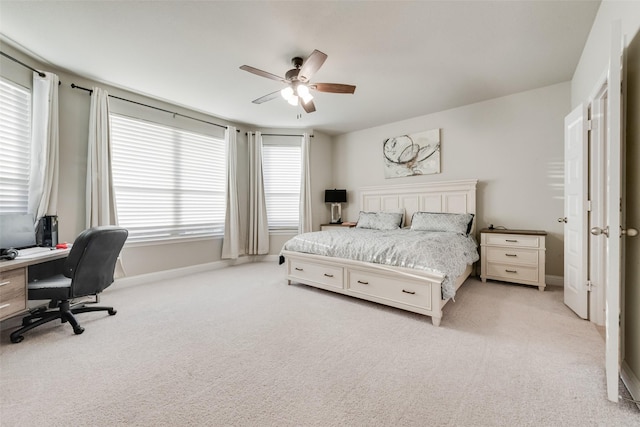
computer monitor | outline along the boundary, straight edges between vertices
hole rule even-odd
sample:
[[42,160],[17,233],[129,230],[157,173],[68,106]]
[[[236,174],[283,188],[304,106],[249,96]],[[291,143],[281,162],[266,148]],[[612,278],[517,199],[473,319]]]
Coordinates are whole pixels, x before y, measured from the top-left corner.
[[17,249],[36,246],[36,236],[33,216],[29,214],[0,214],[0,249],[6,249],[13,248]]

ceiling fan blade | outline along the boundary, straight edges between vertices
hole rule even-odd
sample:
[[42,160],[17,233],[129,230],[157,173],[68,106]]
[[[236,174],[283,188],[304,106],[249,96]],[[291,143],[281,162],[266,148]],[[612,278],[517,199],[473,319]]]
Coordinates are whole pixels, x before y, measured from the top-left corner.
[[259,104],[272,100],[276,98],[280,95],[280,90],[276,91],[251,101],[255,104]]
[[286,82],[287,81],[283,78],[273,74],[253,67],[247,65],[243,65],[239,67],[241,69],[257,75],[263,77],[282,82]]
[[301,102],[301,104],[306,113],[311,113],[315,111],[316,111],[315,105],[314,104],[312,100],[311,100],[307,103]]
[[314,50],[308,58],[304,62],[302,66],[298,75],[298,79],[303,82],[308,82],[323,64],[327,58],[326,54],[318,50]]
[[355,92],[356,86],[352,85],[341,84],[329,83],[316,83],[309,86],[309,88],[314,89],[320,92],[322,92],[352,94]]

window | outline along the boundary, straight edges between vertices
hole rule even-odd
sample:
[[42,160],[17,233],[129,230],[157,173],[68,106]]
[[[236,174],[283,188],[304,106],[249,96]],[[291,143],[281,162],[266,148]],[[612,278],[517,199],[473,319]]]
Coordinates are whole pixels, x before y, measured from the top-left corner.
[[31,157],[31,95],[30,90],[4,79],[0,79],[0,213],[28,213],[28,200]]
[[301,177],[301,150],[300,141],[294,144],[270,143],[263,142],[263,172],[268,222],[270,230],[283,229],[297,229],[299,224],[299,212]]
[[156,240],[183,237],[223,235],[225,214],[225,146],[223,140],[205,135],[118,115],[111,113],[112,154],[113,178],[119,224],[130,231],[129,240]]

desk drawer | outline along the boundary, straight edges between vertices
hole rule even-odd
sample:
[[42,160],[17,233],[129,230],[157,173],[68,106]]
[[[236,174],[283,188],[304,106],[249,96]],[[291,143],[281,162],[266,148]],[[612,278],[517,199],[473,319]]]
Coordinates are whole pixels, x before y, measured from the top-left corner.
[[0,273],[0,320],[20,312],[26,310],[26,277],[24,267]]

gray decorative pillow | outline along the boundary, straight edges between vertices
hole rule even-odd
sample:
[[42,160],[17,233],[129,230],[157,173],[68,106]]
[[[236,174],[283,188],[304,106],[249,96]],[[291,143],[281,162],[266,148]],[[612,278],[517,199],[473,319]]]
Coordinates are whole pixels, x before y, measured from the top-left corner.
[[426,212],[415,212],[412,218],[411,230],[420,231],[430,231],[453,232],[468,235],[471,230],[474,214],[469,213],[465,214]]
[[403,213],[397,212],[366,212],[360,211],[359,217],[356,228],[360,228],[380,230],[390,230],[399,229],[403,218]]

